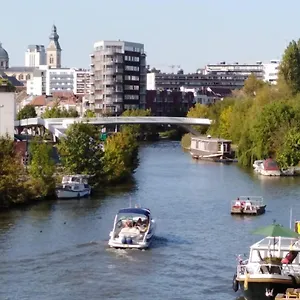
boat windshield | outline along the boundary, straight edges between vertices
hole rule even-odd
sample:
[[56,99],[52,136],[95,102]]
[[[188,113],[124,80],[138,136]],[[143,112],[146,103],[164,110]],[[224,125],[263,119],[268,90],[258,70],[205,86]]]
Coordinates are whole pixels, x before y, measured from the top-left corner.
[[117,223],[121,223],[125,225],[127,222],[127,224],[131,224],[132,226],[147,225],[149,220],[148,217],[142,214],[124,213],[120,214],[118,214],[117,219]]

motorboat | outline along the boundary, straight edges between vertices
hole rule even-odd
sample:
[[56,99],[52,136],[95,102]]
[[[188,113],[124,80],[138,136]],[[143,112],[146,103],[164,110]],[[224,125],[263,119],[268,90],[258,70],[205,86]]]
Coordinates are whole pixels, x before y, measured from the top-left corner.
[[156,223],[152,218],[150,210],[146,208],[140,208],[136,207],[134,208],[128,208],[120,209],[116,216],[115,216],[113,229],[110,233],[110,238],[108,244],[110,247],[117,248],[131,248],[144,249],[149,247],[153,239],[156,227]]
[[89,196],[91,193],[91,187],[88,183],[86,176],[82,175],[65,175],[67,176],[63,176],[61,185],[56,188],[56,194],[57,198],[62,199],[81,198]]
[[237,200],[232,200],[231,203],[231,214],[248,215],[260,215],[265,213],[265,211],[266,205],[264,204],[263,197],[259,196],[241,196],[236,199]]
[[281,176],[281,171],[276,161],[270,158],[269,159],[263,160],[258,160],[253,163],[254,171],[262,175],[267,176]]
[[300,240],[296,238],[278,237],[266,237],[250,247],[249,259],[244,260],[239,256],[236,272],[234,276],[232,286],[236,292],[239,288],[243,290],[247,299],[274,299],[277,294],[284,293],[289,288],[300,288],[300,255],[298,255],[300,251]]

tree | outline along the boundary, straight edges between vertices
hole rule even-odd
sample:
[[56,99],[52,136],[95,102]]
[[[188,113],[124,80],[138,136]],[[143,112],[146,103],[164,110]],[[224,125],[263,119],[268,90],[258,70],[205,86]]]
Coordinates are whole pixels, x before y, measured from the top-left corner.
[[267,84],[263,81],[258,79],[257,78],[254,74],[252,74],[246,79],[248,80],[245,80],[243,89],[244,93],[248,96],[255,96],[260,89]]
[[286,132],[283,143],[281,148],[278,152],[276,156],[276,159],[280,166],[286,168],[286,167],[295,166],[299,163],[300,159],[300,135],[299,130],[296,126],[291,128]]
[[6,88],[6,92],[14,92],[16,91],[16,87],[6,78],[0,78],[0,85],[1,87],[5,86]]
[[95,112],[89,109],[85,111],[84,116],[86,118],[95,118],[96,116]]
[[38,117],[37,116],[36,111],[34,106],[32,105],[28,105],[24,106],[18,113],[17,118],[19,120],[25,119]]
[[[194,107],[191,107],[187,114],[187,117],[190,118],[207,118],[208,116],[209,109],[208,106],[198,103],[196,103]],[[204,133],[208,130],[207,126],[197,125],[196,126],[192,126],[192,128],[200,133]]]
[[24,180],[21,179],[24,174],[24,169],[21,164],[21,160],[19,156],[15,153],[13,140],[6,136],[0,138],[0,207],[9,207],[11,204],[25,201],[27,197],[27,192],[24,185]]
[[99,134],[96,130],[94,126],[90,124],[80,123],[75,123],[70,125],[66,131],[66,137],[62,138],[58,146],[58,149],[61,156],[63,165],[66,171],[75,174],[83,174],[94,175],[97,177],[101,177],[102,173],[102,162],[103,154],[102,147],[101,143],[99,139]]
[[112,136],[107,139],[105,144],[104,161],[104,173],[107,181],[112,183],[121,181],[130,177],[132,173],[138,165],[138,145],[135,138],[131,133],[120,132]]
[[39,192],[38,194],[42,196],[46,196],[53,192],[55,187],[55,180],[53,176],[55,171],[55,164],[52,158],[52,147],[37,137],[30,145],[30,151],[31,157],[30,162],[29,173],[34,181],[35,181],[35,185],[39,187]]
[[42,118],[46,119],[47,118],[75,118],[79,116],[78,112],[74,109],[70,108],[72,109],[67,110],[64,108],[61,109],[58,105],[58,101],[53,107],[49,109],[49,108],[46,109],[42,116]]
[[285,50],[283,55],[279,70],[279,79],[282,79],[288,86],[294,95],[300,91],[300,61],[299,40],[297,44],[293,39]]
[[224,109],[221,113],[220,117],[219,130],[219,136],[226,139],[227,138],[231,138],[230,131],[231,124],[232,118],[232,110],[233,110],[232,106],[228,106],[228,107]]

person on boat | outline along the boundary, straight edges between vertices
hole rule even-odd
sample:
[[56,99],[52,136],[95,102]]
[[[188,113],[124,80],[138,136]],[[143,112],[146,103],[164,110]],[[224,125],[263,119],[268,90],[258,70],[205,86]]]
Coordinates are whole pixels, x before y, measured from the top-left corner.
[[252,203],[251,203],[249,198],[248,198],[245,203],[244,206],[245,206],[245,210],[252,210]]
[[234,206],[239,207],[243,206],[242,205],[242,204],[239,198],[237,198],[237,199]]
[[298,253],[297,251],[290,251],[281,261],[282,264],[291,264],[294,260],[297,257]]

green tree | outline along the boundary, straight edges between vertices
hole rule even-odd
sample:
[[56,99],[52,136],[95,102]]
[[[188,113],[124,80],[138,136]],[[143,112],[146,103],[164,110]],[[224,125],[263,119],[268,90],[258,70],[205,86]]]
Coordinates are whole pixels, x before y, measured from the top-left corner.
[[85,111],[84,116],[86,118],[95,118],[96,116],[95,112],[89,109]]
[[260,89],[266,85],[267,84],[263,81],[258,79],[257,78],[254,74],[252,74],[246,79],[248,80],[245,80],[243,89],[244,93],[248,96],[255,96]]
[[233,109],[232,106],[229,106],[223,110],[220,115],[219,132],[219,136],[226,139],[227,138],[231,138],[230,130],[232,118],[232,113]]
[[0,87],[3,87],[1,88],[5,87],[6,92],[15,92],[16,90],[16,88],[8,79],[4,78],[0,78]]
[[46,119],[47,118],[75,118],[79,116],[78,112],[74,109],[71,109],[67,110],[64,108],[60,109],[58,101],[52,108],[47,108],[44,113],[43,112],[42,118]]
[[286,167],[295,166],[299,163],[300,159],[300,133],[298,127],[293,127],[288,130],[284,136],[284,138],[282,146],[278,152],[276,156],[276,159],[280,166],[286,168]]
[[52,146],[50,146],[39,138],[36,138],[30,145],[30,152],[31,156],[29,169],[29,173],[34,181],[39,190],[38,194],[42,196],[46,196],[53,192],[55,187],[55,178],[54,180],[55,164],[52,158]]
[[28,105],[24,106],[18,113],[17,118],[19,120],[25,119],[38,117],[37,116],[36,111],[34,106],[30,105]]
[[24,179],[21,177],[24,176],[24,169],[21,163],[21,159],[16,153],[14,149],[14,141],[7,136],[0,138],[0,207],[8,207],[12,204],[25,201],[27,197],[27,192],[24,185]]
[[294,95],[300,91],[300,59],[299,42],[297,43],[293,39],[285,50],[283,55],[279,70],[279,80],[282,79],[288,86]]
[[82,174],[95,175],[95,177],[100,177],[102,174],[102,162],[103,154],[102,147],[101,143],[99,139],[99,134],[94,126],[90,124],[82,123],[75,123],[70,125],[66,131],[66,137],[62,138],[58,146],[58,149],[61,156],[63,165],[66,171],[75,174]]
[[[199,104],[201,103],[196,103],[195,106],[190,108],[187,114],[187,117],[190,118],[206,118],[208,117],[209,109],[207,105]],[[193,128],[193,129],[199,132],[199,134],[201,134],[205,133],[208,129],[208,126],[196,125],[191,127]]]
[[131,133],[120,132],[112,136],[107,139],[105,144],[104,161],[104,173],[106,178],[108,182],[118,182],[129,178],[134,170],[138,165],[138,145],[135,138]]

